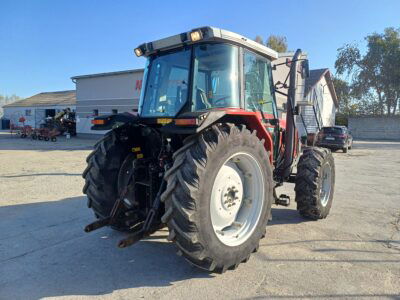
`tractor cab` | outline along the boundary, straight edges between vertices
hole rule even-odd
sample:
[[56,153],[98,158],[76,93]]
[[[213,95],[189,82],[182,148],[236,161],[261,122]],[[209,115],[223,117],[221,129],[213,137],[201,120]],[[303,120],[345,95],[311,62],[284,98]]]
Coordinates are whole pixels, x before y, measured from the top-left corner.
[[260,44],[228,31],[210,27],[205,27],[161,40],[143,44],[134,50],[138,56],[146,56],[147,60],[139,109],[140,118],[178,118],[184,113],[207,112],[214,110],[221,110],[251,112],[258,112],[260,117],[262,113],[265,120],[272,120],[277,118],[277,112],[273,86],[271,61],[278,57],[276,52]]

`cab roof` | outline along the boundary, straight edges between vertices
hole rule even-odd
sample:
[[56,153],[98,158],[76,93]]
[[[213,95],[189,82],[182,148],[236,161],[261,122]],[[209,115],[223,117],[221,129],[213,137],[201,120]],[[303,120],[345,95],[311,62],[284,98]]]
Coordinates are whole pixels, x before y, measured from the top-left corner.
[[[166,51],[186,45],[211,41],[228,42],[238,44],[269,58],[270,60],[274,60],[278,58],[278,53],[275,51],[261,44],[243,36],[226,30],[207,26],[205,27],[196,28],[190,31],[175,35],[148,43],[143,44],[138,47],[142,50],[144,56],[149,56],[160,51]],[[200,31],[203,38],[193,43],[190,38],[190,33],[196,31]]]

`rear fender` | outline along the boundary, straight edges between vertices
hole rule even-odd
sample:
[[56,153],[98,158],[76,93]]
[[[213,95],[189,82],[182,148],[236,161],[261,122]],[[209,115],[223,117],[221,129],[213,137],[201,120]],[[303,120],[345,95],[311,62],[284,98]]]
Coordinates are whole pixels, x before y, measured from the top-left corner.
[[[262,123],[259,113],[240,110],[229,109],[227,110],[216,110],[205,112],[197,112],[187,113],[180,115],[172,122],[164,126],[160,129],[163,133],[170,134],[175,134],[190,135],[197,134],[209,127],[217,123],[223,123],[244,124],[249,130],[256,130],[257,137],[261,140],[264,140],[264,147],[270,154],[270,161],[273,162],[273,142],[270,134]],[[188,126],[180,126],[175,123],[177,119],[196,119],[197,121],[196,125]]]
[[237,121],[233,123],[240,123],[245,124],[247,128],[251,130],[251,131],[256,130],[256,134],[259,139],[264,141],[264,147],[269,153],[270,162],[272,163],[274,155],[273,150],[274,152],[273,141],[271,135],[266,129],[257,113],[242,111],[244,112],[237,112],[233,113],[229,112],[226,116],[227,122],[231,119]]

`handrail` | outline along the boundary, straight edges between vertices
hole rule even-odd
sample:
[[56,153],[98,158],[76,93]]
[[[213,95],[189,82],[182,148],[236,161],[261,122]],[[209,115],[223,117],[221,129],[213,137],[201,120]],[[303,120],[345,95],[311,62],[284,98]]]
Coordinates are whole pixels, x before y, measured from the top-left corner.
[[[304,127],[307,134],[309,133],[310,126],[311,127],[316,127],[317,131],[319,131],[322,129],[323,125],[322,117],[321,112],[319,101],[319,96],[323,96],[322,95],[318,95],[318,93],[314,88],[310,95],[309,95],[312,108],[312,110],[302,110],[300,114],[301,121]],[[305,117],[307,117],[307,116],[312,118],[306,121]],[[307,113],[311,113],[312,114],[307,114]]]
[[315,96],[313,100],[313,109],[317,124],[318,130],[318,131],[321,130],[323,124],[322,123],[321,111],[319,105],[318,98],[319,98],[316,91],[314,89],[314,96]]
[[300,112],[300,117],[305,130],[307,135],[308,135],[308,131],[307,126],[305,123],[303,116],[302,112],[301,114]]

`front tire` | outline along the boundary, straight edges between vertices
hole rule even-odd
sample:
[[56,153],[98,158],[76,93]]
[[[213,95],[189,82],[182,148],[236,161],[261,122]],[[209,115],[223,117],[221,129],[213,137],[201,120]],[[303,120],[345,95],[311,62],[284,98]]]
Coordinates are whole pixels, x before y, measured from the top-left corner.
[[[261,141],[244,126],[240,129],[232,124],[222,124],[213,126],[199,135],[186,140],[184,146],[174,154],[174,164],[166,173],[167,187],[162,196],[166,212],[161,220],[167,223],[170,231],[169,237],[178,247],[178,253],[183,255],[189,262],[201,268],[211,271],[221,273],[229,269],[234,269],[242,262],[246,262],[249,258],[251,253],[257,251],[259,246],[259,241],[265,234],[265,230],[270,213],[273,193],[272,171],[269,159],[269,155]],[[257,194],[255,190],[256,185],[263,191]],[[245,165],[247,165],[247,171],[244,175]],[[252,195],[259,195],[252,199]],[[253,177],[254,183],[249,179]]]
[[297,209],[302,216],[308,219],[316,220],[326,218],[331,208],[333,199],[335,178],[335,169],[334,160],[330,150],[323,148],[312,147],[305,150],[299,160],[297,171],[295,186]]

